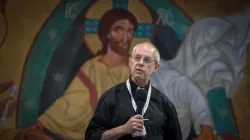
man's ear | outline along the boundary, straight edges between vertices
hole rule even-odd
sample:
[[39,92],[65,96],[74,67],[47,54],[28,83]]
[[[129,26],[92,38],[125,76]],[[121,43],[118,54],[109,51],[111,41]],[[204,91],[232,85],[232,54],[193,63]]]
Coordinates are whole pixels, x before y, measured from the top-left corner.
[[154,72],[155,72],[160,68],[160,64],[157,63],[155,66]]

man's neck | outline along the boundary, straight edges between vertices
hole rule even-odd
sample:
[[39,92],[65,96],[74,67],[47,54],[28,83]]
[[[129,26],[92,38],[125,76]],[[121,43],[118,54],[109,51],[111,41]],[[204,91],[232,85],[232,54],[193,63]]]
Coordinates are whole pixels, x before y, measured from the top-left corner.
[[148,79],[144,80],[135,79],[133,76],[131,76],[131,80],[139,87],[144,87],[148,84],[149,80]]
[[109,68],[115,67],[118,66],[128,66],[128,57],[130,56],[122,56],[118,54],[110,49],[109,49],[105,55],[101,57],[101,62],[102,62]]

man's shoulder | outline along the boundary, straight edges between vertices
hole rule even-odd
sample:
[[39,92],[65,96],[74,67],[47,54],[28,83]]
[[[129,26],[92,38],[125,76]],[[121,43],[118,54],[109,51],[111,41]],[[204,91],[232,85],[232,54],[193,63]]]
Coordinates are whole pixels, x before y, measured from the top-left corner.
[[117,84],[105,91],[103,94],[110,95],[111,95],[118,91],[119,90],[120,92],[121,88],[125,85],[125,82],[124,82]]
[[114,101],[116,93],[117,94],[122,92],[120,91],[123,91],[126,84],[127,83],[123,82],[121,83],[120,83],[116,85],[115,85],[107,90],[105,91],[104,92],[101,97],[101,98],[105,98],[104,97],[109,100],[112,101]]
[[156,98],[160,99],[158,100],[162,100],[161,101],[164,105],[168,105],[169,107],[173,107],[174,106],[171,100],[162,92],[153,86],[152,87],[152,92],[157,93],[155,94]]
[[152,92],[157,94],[155,94],[155,95],[161,98],[168,98],[162,93],[164,92],[162,92],[155,87],[151,85],[152,89]]

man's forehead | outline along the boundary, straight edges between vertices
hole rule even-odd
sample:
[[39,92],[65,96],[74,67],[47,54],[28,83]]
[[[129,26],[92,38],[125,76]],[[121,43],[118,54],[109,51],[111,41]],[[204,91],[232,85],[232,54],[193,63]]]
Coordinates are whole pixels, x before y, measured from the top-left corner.
[[136,47],[134,51],[135,51],[134,54],[137,55],[144,54],[149,55],[153,57],[154,55],[155,50],[153,46],[149,44],[145,43],[141,44],[139,44],[134,47]]
[[155,50],[153,46],[147,43],[141,43],[143,44],[139,44],[134,47],[136,47],[136,51],[137,51],[140,50],[138,51],[143,50],[151,52],[154,52]]

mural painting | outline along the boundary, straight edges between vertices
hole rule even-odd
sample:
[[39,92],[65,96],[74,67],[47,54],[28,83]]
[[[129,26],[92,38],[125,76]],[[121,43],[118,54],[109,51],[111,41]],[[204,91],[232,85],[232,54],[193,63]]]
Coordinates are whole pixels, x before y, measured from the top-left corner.
[[60,3],[48,19],[34,41],[25,63],[23,72],[22,83],[17,97],[15,83],[9,82],[1,84],[1,114],[1,121],[2,133],[7,132],[9,123],[16,119],[16,129],[10,132],[17,139],[84,139],[85,131],[88,121],[93,113],[98,99],[103,92],[113,86],[126,80],[130,74],[127,62],[132,47],[137,43],[150,40],[159,49],[161,57],[161,69],[152,75],[151,83],[167,95],[176,107],[183,135],[183,140],[200,139],[238,139],[237,126],[230,103],[230,98],[233,94],[244,74],[242,70],[245,63],[246,49],[250,41],[249,23],[246,19],[250,14],[250,10],[238,15],[220,18],[216,17],[207,18],[194,22],[183,12],[170,1],[152,0],[108,0],[86,1],[77,0],[71,1],[64,0]]

